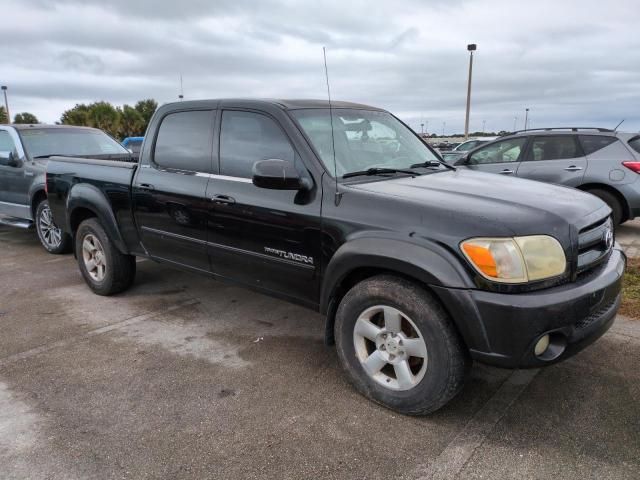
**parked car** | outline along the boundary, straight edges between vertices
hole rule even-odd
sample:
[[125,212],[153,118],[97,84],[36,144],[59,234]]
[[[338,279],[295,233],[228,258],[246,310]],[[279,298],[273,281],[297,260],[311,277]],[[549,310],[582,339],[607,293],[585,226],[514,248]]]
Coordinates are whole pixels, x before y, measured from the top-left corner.
[[474,170],[513,176],[574,187],[588,192],[602,199],[611,209],[615,226],[640,215],[640,155],[638,143],[639,135],[619,132],[600,128],[545,128],[516,132],[489,144],[476,148],[454,164]]
[[125,137],[121,143],[126,148],[132,153],[134,158],[138,160],[144,137]]
[[483,144],[491,142],[499,137],[482,137],[478,138],[470,139],[466,141],[461,143],[457,146],[451,150],[441,152],[441,155],[444,160],[449,163],[453,163],[466,155],[466,153],[473,149],[478,147]]
[[0,125],[0,223],[22,228],[30,228],[35,226],[40,242],[51,253],[63,253],[70,249],[70,238],[62,233],[53,221],[47,199],[44,177],[47,159],[53,155],[59,155],[121,160],[130,158],[131,154],[117,142],[100,130],[91,128],[68,126],[42,125],[16,125]]
[[296,100],[215,100],[181,102],[161,106],[152,118],[138,164],[54,157],[47,166],[47,182],[54,219],[74,241],[79,268],[88,286],[100,296],[121,292],[133,285],[136,255],[238,284],[309,307],[326,315],[326,342],[336,342],[339,359],[355,387],[368,398],[404,414],[426,414],[444,406],[462,387],[471,359],[505,367],[542,367],[568,358],[598,338],[610,327],[618,310],[625,257],[613,240],[610,208],[597,197],[572,189],[456,168],[442,163],[411,129],[385,110],[351,103]]

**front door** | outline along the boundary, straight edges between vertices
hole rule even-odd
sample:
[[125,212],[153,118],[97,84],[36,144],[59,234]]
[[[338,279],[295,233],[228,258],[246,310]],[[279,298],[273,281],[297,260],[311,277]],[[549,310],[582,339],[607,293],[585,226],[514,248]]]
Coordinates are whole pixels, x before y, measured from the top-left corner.
[[520,163],[517,173],[517,177],[575,187],[581,185],[587,165],[586,159],[578,142],[576,135],[548,135],[546,136],[535,136],[528,146],[525,160]]
[[[2,159],[0,159],[0,214],[24,218],[30,218],[29,195],[29,189],[32,179],[32,173],[25,170],[25,163],[26,159],[18,146],[17,136],[12,132],[4,129],[0,131],[0,151],[2,154]],[[8,157],[11,152],[15,164],[10,164]]]
[[527,141],[527,137],[517,137],[492,143],[473,152],[465,165],[470,169],[491,173],[496,173],[508,176],[515,176],[518,169],[518,165],[523,155],[525,145]]
[[266,114],[234,110],[224,110],[221,119],[219,158],[219,175],[212,175],[207,188],[207,196],[211,201],[209,252],[212,269],[215,273],[240,282],[304,301],[314,301],[317,295],[320,253],[320,194],[317,188],[307,193],[259,188],[252,184],[252,169],[255,162],[267,159],[280,159],[293,163],[300,172],[310,175],[278,122]]
[[147,142],[152,151],[147,157],[150,161],[140,166],[133,183],[133,192],[135,217],[144,248],[153,257],[197,270],[209,271],[206,243],[207,239],[207,219],[209,204],[206,195],[207,184],[211,175],[215,110],[190,110],[167,114],[162,120],[155,141]]

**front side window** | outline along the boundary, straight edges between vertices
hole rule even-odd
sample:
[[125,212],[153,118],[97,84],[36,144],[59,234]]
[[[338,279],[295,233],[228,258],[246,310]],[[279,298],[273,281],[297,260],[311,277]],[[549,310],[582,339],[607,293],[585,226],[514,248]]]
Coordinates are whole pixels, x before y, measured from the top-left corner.
[[499,163],[504,163],[515,162],[519,160],[526,141],[526,137],[520,137],[496,142],[476,150],[469,158],[469,164],[476,165]]
[[413,165],[433,161],[439,161],[436,155],[409,129],[389,113],[385,112],[353,109],[334,109],[332,119],[329,115],[329,109],[300,109],[291,112],[309,139],[324,165],[331,174],[337,173],[338,177],[347,173],[361,171],[374,168],[408,169]]
[[581,157],[582,153],[579,148],[575,136],[549,136],[545,137],[536,137],[532,143],[531,148],[532,155],[530,159],[536,161],[566,159]]
[[234,111],[223,111],[220,139],[220,174],[228,176],[246,178],[252,178],[253,166],[257,161],[272,159],[286,160],[293,164],[295,160],[295,152],[288,139],[277,123],[268,116],[252,112]]
[[32,128],[20,130],[20,134],[25,150],[31,158],[55,155],[72,156],[129,155],[129,153],[122,145],[100,130],[69,127],[60,127],[58,128]]
[[588,155],[600,150],[617,141],[617,138],[612,136],[592,135],[581,135],[579,138],[580,142],[585,154]]
[[159,167],[197,172],[211,172],[212,158],[213,121],[214,117],[213,111],[187,111],[168,114],[163,119],[158,132],[154,152],[154,161]]

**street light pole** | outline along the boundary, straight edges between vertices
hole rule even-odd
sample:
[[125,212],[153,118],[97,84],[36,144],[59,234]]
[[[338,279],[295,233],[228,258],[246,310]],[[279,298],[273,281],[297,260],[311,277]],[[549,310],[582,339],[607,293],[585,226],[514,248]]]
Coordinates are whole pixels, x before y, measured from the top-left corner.
[[514,122],[513,131],[515,132],[517,128],[517,122],[518,118],[516,115],[514,118]]
[[482,133],[485,133],[486,120],[483,120]]
[[7,95],[7,89],[8,87],[4,85],[0,87],[3,92],[4,95],[5,107],[7,118],[7,123],[11,125],[11,119],[8,102]]
[[442,125],[442,137],[444,137],[445,131],[446,122],[443,122]]
[[526,131],[528,128],[528,120],[529,108],[526,108],[525,111],[525,115],[524,130]]
[[424,135],[424,123],[421,123],[421,134]]
[[473,59],[473,53],[477,48],[477,44],[468,44],[466,49],[470,52],[469,63],[468,79],[467,94],[466,109],[465,126],[465,130],[464,134],[465,140],[468,139],[469,123],[470,112],[471,90],[472,77]]

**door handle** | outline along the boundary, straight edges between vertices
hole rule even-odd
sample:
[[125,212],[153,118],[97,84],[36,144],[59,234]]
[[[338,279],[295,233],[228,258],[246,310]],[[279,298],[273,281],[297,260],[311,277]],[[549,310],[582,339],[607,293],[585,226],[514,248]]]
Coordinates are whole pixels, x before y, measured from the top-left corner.
[[25,177],[33,177],[35,174],[34,173],[29,171],[25,171],[24,174]]
[[215,203],[220,204],[231,205],[235,204],[235,199],[229,196],[225,195],[216,195],[211,198],[211,200]]
[[156,189],[155,188],[153,185],[145,183],[142,183],[138,185],[138,188],[142,190],[147,190],[151,191]]
[[502,174],[506,174],[505,175],[509,174],[513,174],[514,172],[513,170],[509,169],[504,169],[498,173]]
[[567,171],[573,172],[574,171],[580,171],[584,168],[573,165],[566,168],[564,169]]

